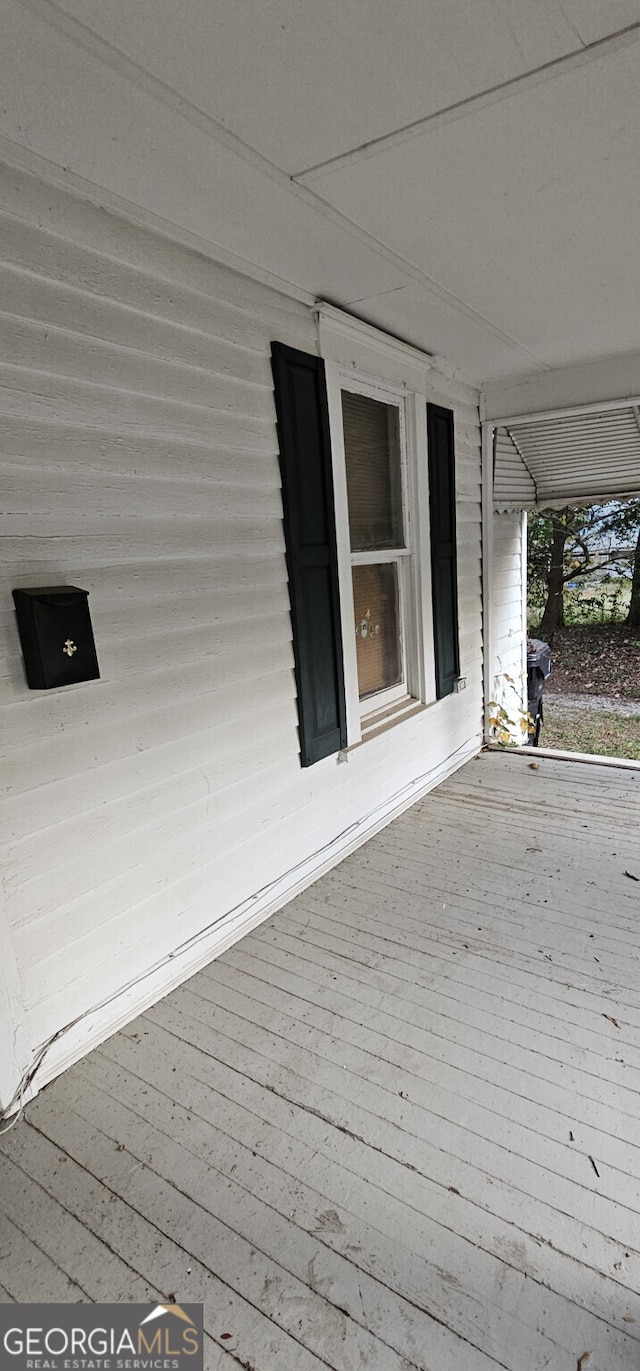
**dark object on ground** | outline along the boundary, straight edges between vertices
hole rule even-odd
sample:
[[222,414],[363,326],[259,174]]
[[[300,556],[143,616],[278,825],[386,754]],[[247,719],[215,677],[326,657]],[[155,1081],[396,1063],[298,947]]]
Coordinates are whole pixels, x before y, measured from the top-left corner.
[[551,653],[549,645],[541,640],[530,638],[527,644],[527,674],[528,696],[528,710],[531,720],[528,731],[528,744],[534,746],[538,746],[541,725],[543,721],[543,705],[542,698],[545,682],[551,673]]

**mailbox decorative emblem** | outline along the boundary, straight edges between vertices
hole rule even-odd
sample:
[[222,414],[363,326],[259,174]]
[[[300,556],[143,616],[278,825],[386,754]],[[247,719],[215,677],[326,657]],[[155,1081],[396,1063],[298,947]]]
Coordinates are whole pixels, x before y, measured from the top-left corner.
[[77,650],[77,646],[72,640],[68,638],[64,644],[63,651],[70,659]]

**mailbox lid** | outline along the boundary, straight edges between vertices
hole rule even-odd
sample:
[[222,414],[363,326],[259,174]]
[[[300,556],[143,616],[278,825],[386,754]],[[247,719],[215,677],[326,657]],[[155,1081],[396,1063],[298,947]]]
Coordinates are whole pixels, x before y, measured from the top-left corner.
[[31,689],[47,689],[99,678],[99,669],[88,604],[88,591],[74,586],[55,586],[14,590],[13,594],[28,683]]

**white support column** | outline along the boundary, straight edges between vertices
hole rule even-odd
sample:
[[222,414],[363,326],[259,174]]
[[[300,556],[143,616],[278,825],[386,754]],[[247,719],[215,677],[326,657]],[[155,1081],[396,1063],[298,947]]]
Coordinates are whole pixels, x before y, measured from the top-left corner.
[[527,698],[527,632],[528,626],[527,622],[528,600],[528,516],[527,511],[523,509],[521,517],[521,579],[522,601],[522,675],[525,705]]
[[4,902],[3,892],[0,885],[0,1117],[4,1114],[19,1089],[20,1083],[31,1062],[32,1055],[11,932]]
[[493,461],[494,423],[483,422],[482,427],[482,586],[483,608],[482,612],[483,634],[484,733],[487,740],[491,737],[488,722],[488,703],[492,698],[495,663],[494,658],[493,604],[494,586],[493,506],[494,502],[493,483]]

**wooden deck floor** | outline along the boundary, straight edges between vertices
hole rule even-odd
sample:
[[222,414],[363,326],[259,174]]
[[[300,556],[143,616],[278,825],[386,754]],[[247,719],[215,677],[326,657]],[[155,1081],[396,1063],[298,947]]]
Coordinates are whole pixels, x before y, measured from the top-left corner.
[[146,1300],[159,1296],[204,1302],[208,1371],[321,1371],[491,1371],[628,1371],[640,1365],[640,883],[624,873],[640,876],[640,773],[543,759],[534,771],[525,758],[491,753],[474,761],[256,931],[45,1090],[0,1147],[0,1180],[7,1217],[0,1246],[0,1295],[3,1300]]

